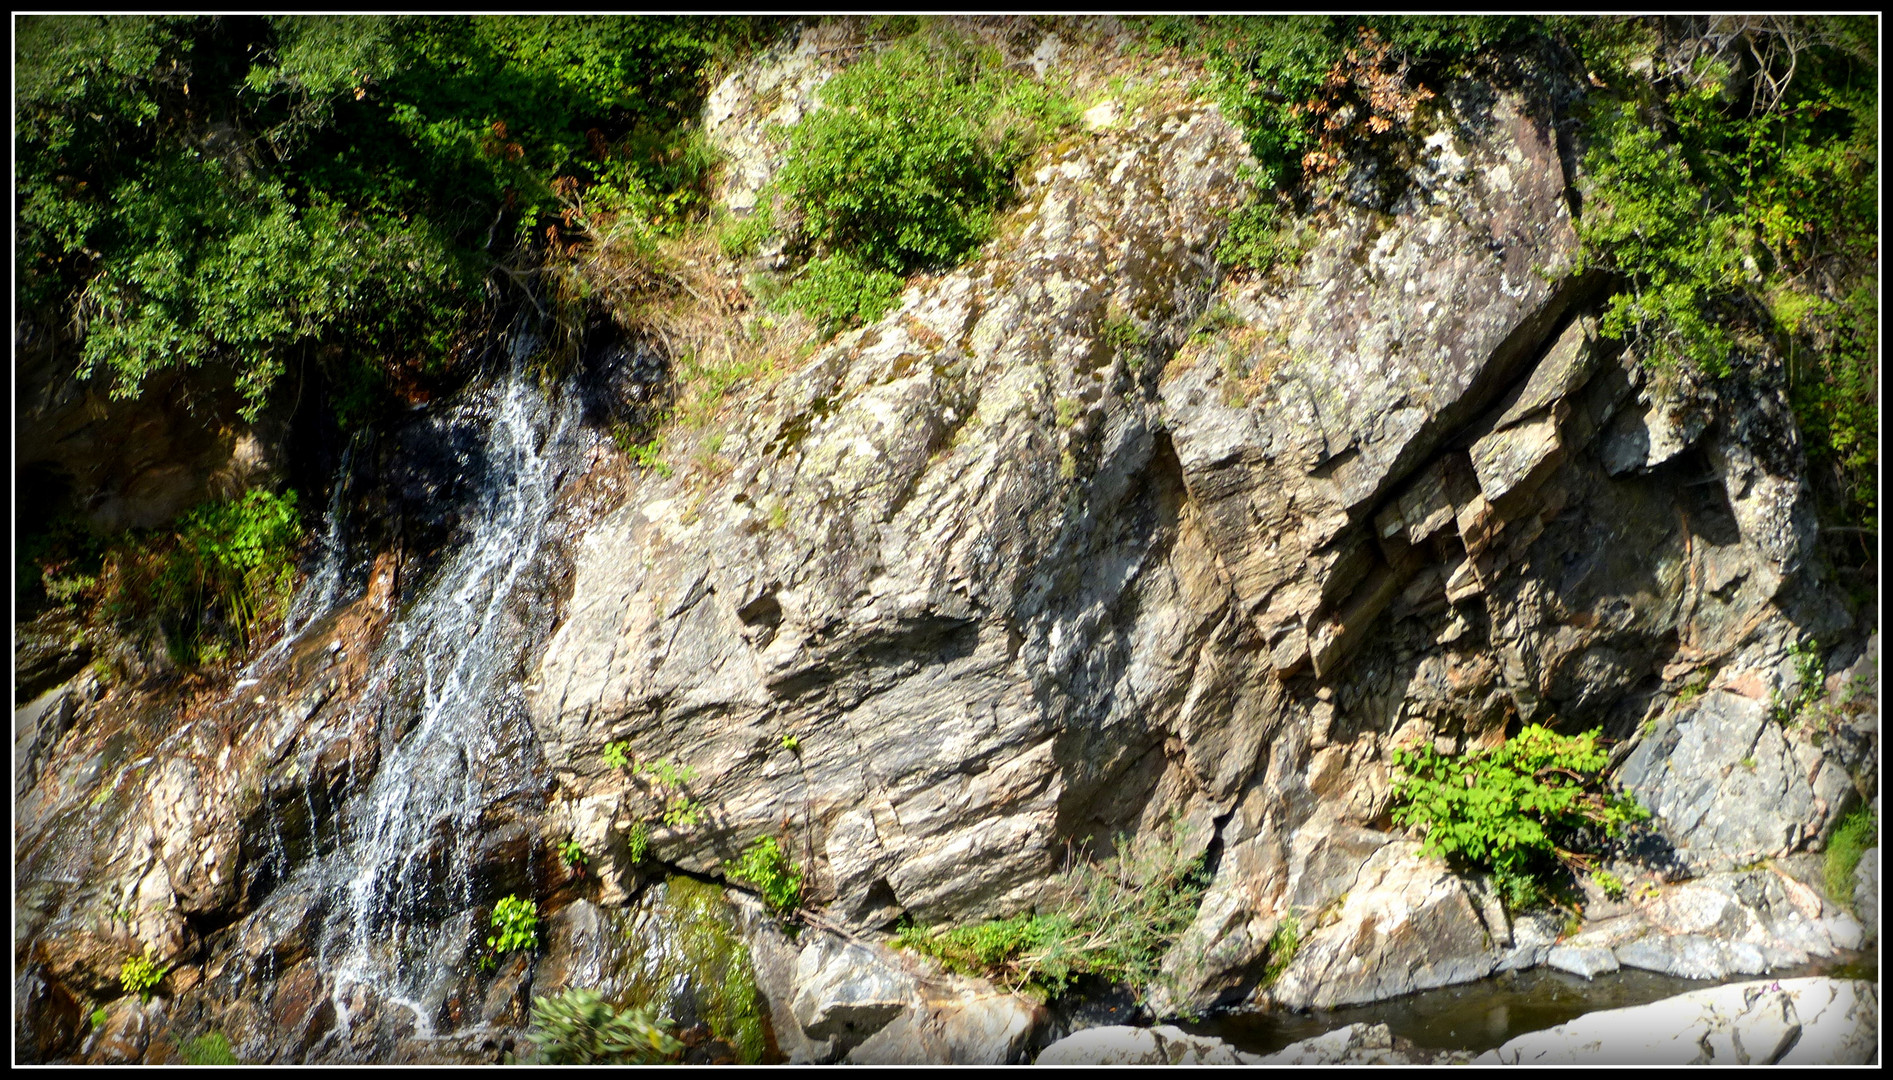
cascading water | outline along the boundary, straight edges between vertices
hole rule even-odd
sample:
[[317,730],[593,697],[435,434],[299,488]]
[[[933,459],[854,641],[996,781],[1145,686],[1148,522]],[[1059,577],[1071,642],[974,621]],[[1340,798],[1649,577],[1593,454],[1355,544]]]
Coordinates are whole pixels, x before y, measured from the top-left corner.
[[[552,533],[556,492],[587,446],[573,395],[543,396],[526,363],[538,343],[529,333],[514,334],[503,375],[443,411],[442,422],[480,422],[480,439],[455,464],[477,475],[477,498],[463,515],[464,536],[388,631],[372,664],[369,682],[350,707],[375,717],[383,746],[378,771],[342,811],[340,844],[303,874],[329,898],[318,957],[332,977],[339,1033],[346,1036],[351,1002],[362,988],[413,1011],[417,1032],[426,1036],[449,983],[460,976],[472,905],[481,899],[473,870],[485,814],[509,798],[538,799],[544,783],[519,684],[531,650],[549,626],[548,606],[537,570]],[[334,600],[314,581],[302,619],[305,625]]]

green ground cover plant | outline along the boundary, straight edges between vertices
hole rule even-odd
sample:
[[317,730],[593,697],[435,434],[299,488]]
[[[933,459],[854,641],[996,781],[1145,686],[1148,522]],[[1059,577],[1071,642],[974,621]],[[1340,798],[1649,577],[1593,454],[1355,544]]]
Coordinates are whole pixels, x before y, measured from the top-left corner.
[[203,504],[183,515],[172,527],[98,535],[69,518],[25,544],[47,602],[69,609],[84,624],[87,637],[149,643],[183,668],[242,654],[265,628],[282,618],[295,584],[295,563],[304,539],[293,490],[279,494],[258,487],[235,499]]
[[242,1064],[232,1051],[225,1035],[220,1032],[210,1032],[187,1041],[180,1049],[180,1054],[185,1064],[203,1066],[225,1066]]
[[759,226],[742,225],[727,236],[730,251],[753,251],[766,222],[780,216],[772,200],[785,199],[800,216],[802,239],[815,254],[779,302],[806,312],[829,333],[878,318],[893,306],[908,273],[946,269],[968,258],[991,234],[996,216],[1013,198],[1016,171],[1040,144],[1077,118],[1075,110],[1057,88],[1005,69],[997,53],[938,25],[917,25],[903,39],[837,74],[821,89],[821,106],[787,132],[786,157],[771,194],[772,217]]
[[1060,877],[1055,901],[1042,910],[959,927],[903,926],[895,940],[896,946],[935,957],[951,970],[988,977],[1009,987],[1055,998],[1079,975],[1092,975],[1129,986],[1142,997],[1159,982],[1161,957],[1194,916],[1206,883],[1200,856],[1189,855],[1180,823],[1173,821],[1159,833],[1138,843],[1122,837],[1117,854],[1104,863],[1076,862]]
[[1540,725],[1530,725],[1498,747],[1456,756],[1442,754],[1429,744],[1394,751],[1395,766],[1402,774],[1395,784],[1393,821],[1423,830],[1425,849],[1468,870],[1489,873],[1512,909],[1528,907],[1553,892],[1559,871],[1588,871],[1595,858],[1573,849],[1581,830],[1592,829],[1617,837],[1625,826],[1650,816],[1629,795],[1607,791],[1602,773],[1609,758],[1599,745],[1599,731],[1564,737]]

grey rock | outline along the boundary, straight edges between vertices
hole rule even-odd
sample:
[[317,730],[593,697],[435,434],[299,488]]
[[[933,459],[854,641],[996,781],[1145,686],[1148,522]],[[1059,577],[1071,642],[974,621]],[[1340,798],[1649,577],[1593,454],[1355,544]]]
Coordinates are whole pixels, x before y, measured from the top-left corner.
[[1619,970],[1620,966],[1618,959],[1611,949],[1596,945],[1584,946],[1560,945],[1549,950],[1545,963],[1550,967],[1589,979],[1601,974]]
[[906,1009],[917,990],[913,977],[881,962],[874,952],[862,945],[838,942],[826,936],[819,936],[802,950],[795,974],[796,991],[791,1010],[802,1029],[812,1040],[837,1040],[844,1050],[860,1043]]
[[1188,1034],[1172,1026],[1145,1028],[1122,1026],[1106,1026],[1086,1029],[1053,1043],[1038,1056],[1034,1064],[1065,1066],[1100,1065],[1252,1065],[1274,1063],[1269,1059],[1238,1051],[1220,1040]]
[[1877,990],[1872,982],[1808,978],[1728,985],[1694,992],[1644,1006],[1591,1013],[1564,1025],[1518,1037],[1476,1059],[1474,1064],[1663,1066],[1693,1064],[1782,1064],[1833,1065],[1873,1063],[1877,1052]]
[[1386,1025],[1359,1022],[1290,1045],[1279,1051],[1262,1057],[1256,1064],[1275,1065],[1366,1065],[1370,1064],[1405,1065],[1415,1063],[1409,1056],[1398,1051],[1390,1030]]
[[1439,860],[1421,856],[1418,843],[1396,842],[1383,847],[1370,858],[1330,924],[1316,928],[1304,939],[1292,962],[1265,994],[1273,1005],[1292,1008],[1323,1008],[1380,1000],[1409,992],[1471,981],[1494,971],[1500,954],[1466,885]]
[[1822,793],[1810,779],[1812,773],[1761,701],[1724,690],[1712,690],[1673,717],[1677,732],[1674,741],[1645,740],[1628,756],[1619,775],[1627,788],[1658,816],[1680,859],[1699,873],[1752,864],[1764,858],[1789,854],[1804,845],[1842,806],[1835,793]]

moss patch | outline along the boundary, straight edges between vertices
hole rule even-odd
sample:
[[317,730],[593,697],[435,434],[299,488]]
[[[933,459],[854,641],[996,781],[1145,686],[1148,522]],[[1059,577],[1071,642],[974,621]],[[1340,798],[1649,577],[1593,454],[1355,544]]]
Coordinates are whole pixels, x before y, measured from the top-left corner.
[[735,1048],[740,1063],[761,1064],[767,1051],[766,1005],[756,985],[749,949],[735,928],[733,912],[720,887],[680,876],[669,877],[644,914],[625,931],[634,954],[629,965],[626,1003],[633,1006],[657,1004],[659,1014],[676,1019],[681,1028],[701,1021],[715,1036]]

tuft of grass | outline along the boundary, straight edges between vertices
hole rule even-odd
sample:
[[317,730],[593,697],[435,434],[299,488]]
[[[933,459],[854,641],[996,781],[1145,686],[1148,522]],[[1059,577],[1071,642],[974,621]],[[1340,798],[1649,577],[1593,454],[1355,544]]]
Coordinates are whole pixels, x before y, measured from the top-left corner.
[[1048,909],[959,927],[903,926],[895,940],[896,946],[935,957],[951,970],[988,977],[1014,990],[1027,990],[1048,997],[1061,993],[1079,974],[1091,974],[1128,986],[1142,998],[1161,980],[1160,964],[1167,949],[1194,917],[1206,883],[1201,857],[1187,854],[1187,838],[1175,817],[1163,829],[1136,841],[1121,836],[1117,855],[1102,863],[1077,861],[1062,874]]
[[185,1064],[201,1066],[226,1066],[243,1064],[234,1055],[224,1034],[220,1032],[211,1032],[189,1040],[179,1050]]
[[1302,927],[1294,914],[1290,913],[1283,916],[1268,942],[1264,972],[1262,982],[1263,986],[1272,985],[1287,970],[1299,949],[1302,938]]
[[1824,877],[1829,897],[1851,909],[1858,865],[1864,852],[1874,846],[1877,840],[1877,827],[1869,807],[1861,806],[1843,818],[1828,843],[1824,864]]

